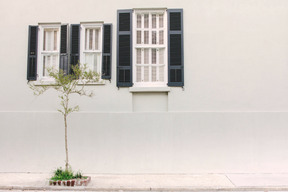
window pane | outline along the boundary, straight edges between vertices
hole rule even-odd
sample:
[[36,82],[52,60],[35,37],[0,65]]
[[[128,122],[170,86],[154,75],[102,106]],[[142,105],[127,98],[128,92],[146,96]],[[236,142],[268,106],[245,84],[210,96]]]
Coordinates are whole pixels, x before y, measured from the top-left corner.
[[159,81],[163,82],[164,80],[164,66],[160,66],[159,69]]
[[149,28],[149,14],[145,14],[144,17],[144,28]]
[[98,67],[98,54],[96,53],[89,53],[85,54],[85,64],[87,64],[88,69],[93,70],[96,72],[99,72],[97,71]]
[[162,30],[163,31],[159,31],[159,44],[164,44],[164,31]]
[[159,52],[159,64],[164,64],[164,49],[160,49]]
[[156,14],[152,14],[152,28],[156,28]]
[[152,44],[156,44],[157,43],[156,40],[157,40],[156,37],[156,31],[152,31]]
[[98,54],[93,54],[94,61],[92,62],[94,62],[93,69],[95,72],[98,72]]
[[44,56],[43,59],[43,73],[42,71],[44,77],[45,75],[46,77],[46,64],[48,59],[47,56]]
[[57,31],[54,31],[54,44],[53,42],[54,45],[53,50],[55,50],[56,52],[57,48]]
[[149,67],[148,66],[146,67],[145,65],[144,70],[144,82],[148,82],[149,80]]
[[156,64],[156,59],[157,55],[156,57],[157,52],[156,49],[152,49],[152,64]]
[[52,31],[46,31],[46,35],[45,39],[46,37],[45,41],[46,41],[45,45],[45,49],[43,50],[47,51],[51,51],[52,49]]
[[46,55],[44,56],[43,57],[43,76],[49,76],[48,71],[48,69],[56,69],[57,71],[58,67],[57,68],[58,60],[58,56],[56,55]]
[[157,79],[156,80],[157,76],[156,71],[157,71],[157,67],[153,66],[152,67],[152,80],[154,83]]
[[58,50],[58,40],[59,42],[58,35],[58,30],[56,29],[51,29],[47,28],[49,29],[44,29],[43,36],[43,50],[46,51],[54,51]]
[[144,31],[144,44],[149,44],[149,31]]
[[89,50],[92,50],[93,36],[93,30],[91,29],[89,29]]
[[149,49],[144,49],[144,64],[149,64]]
[[52,58],[52,62],[50,67],[54,69],[58,69],[57,66],[57,62],[58,56],[57,55],[53,55]]
[[94,29],[95,31],[95,50],[99,50],[99,30],[98,29]]
[[89,31],[87,28],[85,31],[85,50],[88,50],[88,43],[89,45],[88,40],[88,38],[89,34],[88,36]]
[[137,44],[141,44],[141,31],[137,31]]
[[159,15],[159,28],[163,28],[164,26],[163,14]]
[[137,17],[137,28],[141,28],[141,19],[142,21],[141,17],[142,18],[140,14],[138,14]]
[[137,49],[137,57],[136,62],[137,64],[141,64],[141,49]]
[[44,30],[43,43],[43,49],[45,52],[46,48],[46,31]]
[[137,82],[141,82],[141,67],[139,66],[137,66],[136,69],[137,70],[136,75],[136,80]]

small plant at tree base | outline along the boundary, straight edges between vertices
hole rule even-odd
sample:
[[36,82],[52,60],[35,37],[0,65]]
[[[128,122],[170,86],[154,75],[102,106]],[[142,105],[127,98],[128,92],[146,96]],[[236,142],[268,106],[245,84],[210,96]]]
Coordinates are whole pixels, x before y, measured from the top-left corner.
[[60,167],[61,168],[57,168],[54,172],[54,174],[51,179],[52,180],[67,180],[74,179],[74,176],[72,170],[64,170]]
[[[47,69],[48,73],[50,77],[54,78],[55,82],[52,84],[46,85],[42,83],[38,84],[33,83],[29,83],[30,88],[34,91],[34,95],[38,96],[42,94],[49,89],[54,89],[59,93],[58,97],[60,98],[60,106],[62,106],[58,110],[63,116],[64,120],[65,136],[65,150],[66,154],[65,167],[64,175],[68,175],[69,169],[68,146],[68,139],[67,134],[68,128],[67,119],[68,115],[75,111],[80,110],[78,105],[70,107],[69,103],[70,97],[73,93],[81,96],[85,96],[92,97],[93,95],[93,91],[85,90],[85,86],[91,83],[95,82],[99,82],[99,74],[91,70],[88,70],[87,66],[79,64],[72,67],[73,74],[66,74],[61,70],[56,70],[52,68]],[[63,173],[63,171],[56,169],[57,174]]]
[[81,172],[79,171],[74,175],[75,179],[79,179],[77,178],[82,179],[83,176]]
[[54,172],[53,177],[52,175],[51,180],[57,181],[58,180],[65,180],[78,179],[87,178],[86,176],[85,178],[79,170],[75,175],[71,169],[65,170],[64,170],[60,167],[61,168],[57,168]]

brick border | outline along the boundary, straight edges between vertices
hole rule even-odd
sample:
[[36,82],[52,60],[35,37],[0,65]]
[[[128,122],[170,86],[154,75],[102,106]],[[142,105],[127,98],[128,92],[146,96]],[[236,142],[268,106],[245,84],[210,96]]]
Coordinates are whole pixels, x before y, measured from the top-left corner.
[[91,181],[91,177],[89,176],[84,176],[82,177],[87,177],[86,179],[82,178],[84,179],[79,179],[63,180],[49,180],[49,185],[52,186],[67,186],[71,187],[76,186],[87,186],[90,181]]

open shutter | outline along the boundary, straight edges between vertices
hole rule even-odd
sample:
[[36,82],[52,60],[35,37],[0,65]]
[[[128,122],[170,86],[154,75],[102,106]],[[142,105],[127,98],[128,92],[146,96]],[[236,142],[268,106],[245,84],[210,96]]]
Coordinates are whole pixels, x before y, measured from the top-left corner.
[[112,51],[111,46],[112,48],[112,24],[104,24],[103,29],[103,42],[102,65],[102,79],[111,79],[111,55]]
[[[72,24],[71,27],[70,44],[70,62],[71,66],[77,65],[79,60],[80,60],[80,24]],[[70,68],[70,73],[72,73],[71,69]]]
[[184,70],[183,49],[183,10],[181,9],[168,9],[167,14],[168,12],[168,86],[184,86]]
[[37,78],[37,51],[38,33],[38,26],[29,26],[28,43],[28,49],[27,74],[27,80],[30,81],[35,81]]
[[67,47],[68,39],[68,26],[67,24],[65,25],[61,25],[61,33],[60,50],[60,65],[59,67],[62,71],[63,69],[64,74],[68,74],[69,73],[68,56],[68,51]]
[[133,85],[132,80],[132,10],[118,10],[117,27],[117,87],[130,87]]

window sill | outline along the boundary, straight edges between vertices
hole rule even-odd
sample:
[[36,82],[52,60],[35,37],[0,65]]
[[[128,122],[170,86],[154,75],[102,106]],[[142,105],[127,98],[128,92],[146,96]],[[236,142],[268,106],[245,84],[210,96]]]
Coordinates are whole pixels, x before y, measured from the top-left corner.
[[[56,85],[55,82],[56,81],[35,81],[34,85],[39,86],[52,86]],[[87,86],[98,85],[104,85],[107,83],[104,81],[99,81],[101,82],[96,82],[88,83]],[[83,82],[79,82],[78,85],[82,85],[84,84]]]
[[129,91],[133,93],[134,92],[170,92],[170,87],[132,87],[128,89],[130,90]]

